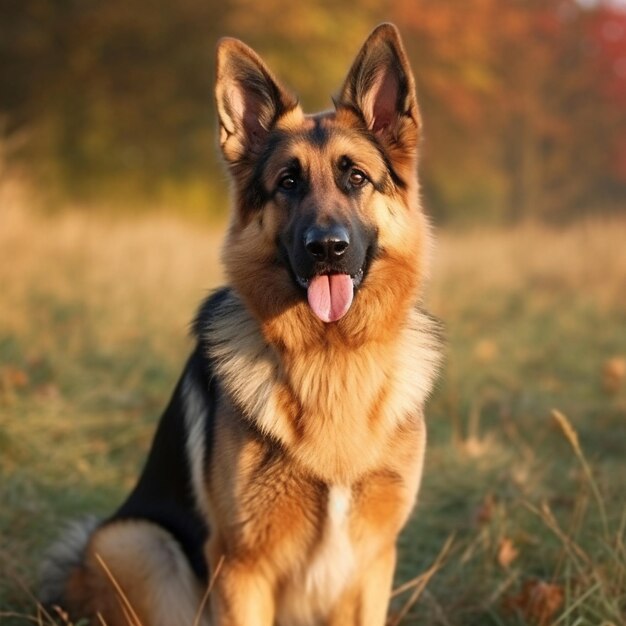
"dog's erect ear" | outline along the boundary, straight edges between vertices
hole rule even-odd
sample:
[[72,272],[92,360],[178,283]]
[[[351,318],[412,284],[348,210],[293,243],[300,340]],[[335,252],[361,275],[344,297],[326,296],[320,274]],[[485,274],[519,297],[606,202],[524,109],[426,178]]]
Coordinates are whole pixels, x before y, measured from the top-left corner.
[[288,92],[280,86],[264,63],[254,51],[237,39],[225,38],[218,43],[217,56],[216,101],[220,128],[220,144],[225,158],[230,162],[236,162],[246,155],[257,155],[268,133],[278,118],[287,111],[297,106],[297,100]]
[[393,139],[416,142],[420,119],[415,92],[414,79],[397,28],[391,24],[381,24],[371,33],[358,54],[350,70],[342,88],[338,104],[356,109],[362,116],[369,129],[373,131],[383,142]]

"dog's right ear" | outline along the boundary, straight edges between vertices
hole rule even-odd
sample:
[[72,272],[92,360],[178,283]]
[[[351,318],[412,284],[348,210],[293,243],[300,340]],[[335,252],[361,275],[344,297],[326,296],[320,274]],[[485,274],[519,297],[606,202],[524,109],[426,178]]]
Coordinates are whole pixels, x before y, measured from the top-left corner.
[[220,145],[225,158],[229,163],[236,163],[246,156],[257,156],[270,130],[281,115],[297,106],[297,99],[279,85],[265,64],[253,50],[237,39],[223,37],[218,44],[217,57],[216,101],[220,128]]

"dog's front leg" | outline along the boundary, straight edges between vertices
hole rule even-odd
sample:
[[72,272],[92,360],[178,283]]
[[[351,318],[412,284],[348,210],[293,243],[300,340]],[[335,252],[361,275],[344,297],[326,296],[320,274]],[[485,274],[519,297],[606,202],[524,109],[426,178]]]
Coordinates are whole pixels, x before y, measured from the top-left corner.
[[216,572],[210,597],[212,620],[212,626],[272,626],[274,622],[275,607],[272,585],[257,569],[249,565],[224,559]]
[[377,558],[365,568],[357,584],[347,590],[342,596],[333,610],[328,621],[328,626],[384,626],[386,619],[396,560],[396,550],[394,545],[381,552]]

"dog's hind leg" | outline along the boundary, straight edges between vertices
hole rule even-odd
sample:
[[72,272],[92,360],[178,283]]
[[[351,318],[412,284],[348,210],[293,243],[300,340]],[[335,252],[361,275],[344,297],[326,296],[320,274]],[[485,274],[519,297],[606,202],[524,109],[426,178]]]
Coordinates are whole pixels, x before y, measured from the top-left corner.
[[109,626],[208,626],[208,618],[200,615],[203,590],[179,545],[167,531],[152,523],[136,520],[114,521],[96,530],[87,545],[82,564],[71,571],[65,587],[65,597],[72,617],[90,616],[95,624],[102,622]]

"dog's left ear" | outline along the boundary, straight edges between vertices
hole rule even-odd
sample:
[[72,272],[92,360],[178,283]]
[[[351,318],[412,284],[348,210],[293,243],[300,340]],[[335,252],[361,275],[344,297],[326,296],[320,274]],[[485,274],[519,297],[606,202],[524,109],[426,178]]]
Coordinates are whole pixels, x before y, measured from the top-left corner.
[[417,141],[418,133],[421,122],[416,98],[414,79],[397,28],[391,24],[381,24],[371,33],[358,54],[350,70],[342,88],[338,104],[357,110],[370,130],[385,144],[401,144],[404,148],[415,149]]
[[224,38],[218,43],[217,54],[217,72],[215,94],[220,127],[220,143],[225,159],[231,163],[237,163],[248,156],[257,157],[271,129],[281,115],[297,106],[297,99],[279,84],[261,58],[250,48],[239,40],[231,38]]

